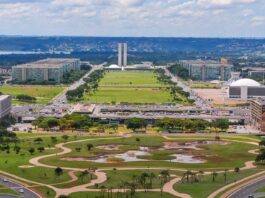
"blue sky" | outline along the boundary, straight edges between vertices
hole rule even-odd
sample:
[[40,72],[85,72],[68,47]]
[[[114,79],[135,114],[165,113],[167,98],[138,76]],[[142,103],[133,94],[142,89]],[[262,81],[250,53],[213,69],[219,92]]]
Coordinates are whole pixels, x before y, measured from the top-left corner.
[[265,37],[265,0],[35,0],[0,0],[0,35],[72,35],[95,36],[152,36],[187,37],[191,36],[196,37]]

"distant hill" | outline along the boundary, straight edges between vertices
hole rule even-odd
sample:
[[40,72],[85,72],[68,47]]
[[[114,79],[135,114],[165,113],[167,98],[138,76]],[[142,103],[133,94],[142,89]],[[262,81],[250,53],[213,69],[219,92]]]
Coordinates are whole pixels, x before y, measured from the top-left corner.
[[45,51],[43,52],[52,51],[61,51],[65,52],[72,51],[106,52],[117,51],[117,42],[128,42],[129,50],[133,52],[177,52],[181,51],[184,52],[204,52],[208,51],[235,52],[242,52],[253,49],[258,50],[265,50],[265,39],[250,39],[224,38],[226,39],[218,38],[134,38],[112,37],[30,37],[8,36],[0,36],[0,51]]

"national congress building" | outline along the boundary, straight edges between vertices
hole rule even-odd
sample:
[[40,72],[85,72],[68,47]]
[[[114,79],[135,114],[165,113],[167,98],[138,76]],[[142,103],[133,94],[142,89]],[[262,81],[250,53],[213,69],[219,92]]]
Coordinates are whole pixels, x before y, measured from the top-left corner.
[[80,60],[78,59],[43,59],[45,60],[40,60],[35,62],[14,66],[12,68],[12,81],[17,82],[36,81],[40,82],[41,81],[46,81],[51,82],[60,83],[61,80],[64,74],[75,70],[80,70]]

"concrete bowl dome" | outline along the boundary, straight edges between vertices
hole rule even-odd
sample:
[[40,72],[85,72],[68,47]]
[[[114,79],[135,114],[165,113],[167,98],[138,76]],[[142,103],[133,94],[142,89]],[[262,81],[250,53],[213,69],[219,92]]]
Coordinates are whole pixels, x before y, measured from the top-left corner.
[[260,83],[259,83],[256,81],[251,79],[245,78],[243,79],[241,79],[236,81],[230,84],[232,85],[229,86],[234,87],[257,87],[261,86]]
[[117,68],[121,68],[117,65],[113,64],[109,66],[109,68],[113,68],[113,69]]

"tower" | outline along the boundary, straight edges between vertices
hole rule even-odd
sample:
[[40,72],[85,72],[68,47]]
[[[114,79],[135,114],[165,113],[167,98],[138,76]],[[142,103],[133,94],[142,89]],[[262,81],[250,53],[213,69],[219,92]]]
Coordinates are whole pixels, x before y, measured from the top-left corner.
[[119,43],[118,46],[118,66],[122,67],[122,43]]
[[127,47],[128,47],[127,43],[118,43],[118,65],[121,67],[126,67],[127,65]]

